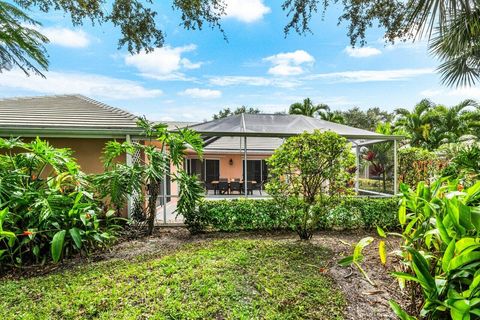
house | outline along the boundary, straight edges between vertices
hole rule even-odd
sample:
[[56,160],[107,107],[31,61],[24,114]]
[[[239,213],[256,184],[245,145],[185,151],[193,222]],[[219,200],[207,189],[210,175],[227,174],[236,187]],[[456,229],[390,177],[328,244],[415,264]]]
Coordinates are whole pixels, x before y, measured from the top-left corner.
[[62,148],[71,148],[82,170],[87,173],[99,173],[103,171],[103,165],[101,161],[102,150],[107,142],[111,140],[124,141],[136,138],[140,135],[141,131],[136,124],[136,116],[120,109],[109,106],[81,95],[57,95],[53,96],[28,97],[0,99],[0,137],[21,137],[27,139],[38,137],[48,140],[52,146]]

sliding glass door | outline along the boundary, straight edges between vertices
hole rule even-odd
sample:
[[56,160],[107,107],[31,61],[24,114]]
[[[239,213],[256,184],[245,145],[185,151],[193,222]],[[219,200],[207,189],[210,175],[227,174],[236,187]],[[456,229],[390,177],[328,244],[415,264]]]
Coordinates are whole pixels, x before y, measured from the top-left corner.
[[[259,184],[262,183],[266,181],[268,176],[268,170],[267,165],[265,160],[248,160],[247,158],[247,180],[250,181],[256,181],[258,185]],[[245,177],[245,168],[244,164],[245,162],[243,160],[243,177]]]
[[215,159],[206,159],[202,161],[198,159],[186,159],[185,163],[187,172],[191,175],[197,175],[200,181],[205,181],[203,182],[209,183],[212,181],[218,181],[220,176],[220,161]]

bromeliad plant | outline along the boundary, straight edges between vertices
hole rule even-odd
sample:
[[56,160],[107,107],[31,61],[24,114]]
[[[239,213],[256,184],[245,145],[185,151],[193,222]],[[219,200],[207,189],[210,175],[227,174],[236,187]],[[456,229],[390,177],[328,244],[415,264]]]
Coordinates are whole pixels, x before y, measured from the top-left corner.
[[68,149],[56,149],[38,138],[28,143],[17,139],[0,139],[0,265],[16,266],[33,262],[56,261],[75,252],[87,252],[93,248],[106,245],[114,238],[113,232],[117,225],[104,222],[112,222],[111,212],[106,215],[101,211],[91,192],[91,187]]
[[[203,141],[200,135],[191,129],[185,128],[180,129],[176,132],[169,132],[165,124],[157,124],[150,122],[144,118],[140,118],[137,124],[142,128],[146,143],[132,142],[121,142],[114,141],[108,142],[104,150],[104,156],[105,172],[96,176],[94,180],[98,188],[97,192],[105,199],[110,202],[120,211],[125,207],[130,196],[137,196],[137,214],[134,218],[135,222],[146,221],[146,234],[150,236],[153,232],[159,195],[162,182],[177,180],[184,181],[184,172],[183,163],[185,154],[188,148],[192,148],[201,159],[203,152]],[[132,157],[136,154],[140,155],[133,164],[128,164],[123,161],[116,161],[122,157],[126,157],[128,153]],[[193,188],[192,183],[181,184],[180,188]],[[181,190],[179,195],[189,195],[191,190]],[[181,206],[186,202],[181,200]],[[198,180],[195,187],[198,188]]]

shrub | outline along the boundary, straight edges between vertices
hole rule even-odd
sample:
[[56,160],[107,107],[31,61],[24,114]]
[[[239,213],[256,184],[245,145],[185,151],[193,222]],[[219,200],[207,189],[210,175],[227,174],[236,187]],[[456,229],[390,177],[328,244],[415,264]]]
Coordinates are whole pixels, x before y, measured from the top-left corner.
[[0,139],[0,150],[5,153],[0,154],[0,264],[19,265],[34,262],[43,262],[50,259],[57,261],[76,252],[87,252],[93,248],[106,245],[113,239],[113,231],[118,227],[110,212],[105,216],[90,191],[92,187],[85,177],[68,149],[56,149],[38,138],[27,144],[17,139]]
[[435,153],[421,148],[413,147],[403,148],[398,150],[399,170],[399,182],[404,183],[408,185],[415,186],[421,181],[428,183],[437,176],[446,165],[445,161],[440,159]]
[[333,209],[330,212],[320,219],[319,228],[322,229],[372,229],[377,226],[389,230],[395,230],[399,225],[397,218],[398,205],[399,201],[398,197],[385,198],[351,197],[346,197]]
[[234,199],[232,200],[215,200],[203,201],[200,206],[199,213],[201,223],[203,228],[208,227],[221,231],[261,230],[269,230],[282,229],[286,228],[286,222],[287,216],[283,210],[272,200]]
[[[337,201],[339,196],[348,192],[347,186],[352,176],[355,158],[351,152],[351,148],[346,139],[333,132],[316,130],[312,133],[305,133],[289,138],[277,149],[268,161],[269,169],[269,181],[266,186],[266,190],[287,214],[289,226],[298,233],[301,239],[307,240],[312,237],[312,231],[317,228],[320,217],[330,211]],[[314,211],[314,205],[318,205]]]
[[[207,228],[229,232],[247,230],[267,230],[290,229],[288,211],[283,210],[274,200],[268,199],[235,199],[233,200],[207,200],[202,202],[195,221],[199,230]],[[348,197],[337,206],[321,217],[315,229],[358,229],[362,228],[371,229],[377,226],[390,230],[398,228],[398,221],[395,216],[398,209],[398,198],[362,198]],[[319,203],[312,208],[319,211]]]

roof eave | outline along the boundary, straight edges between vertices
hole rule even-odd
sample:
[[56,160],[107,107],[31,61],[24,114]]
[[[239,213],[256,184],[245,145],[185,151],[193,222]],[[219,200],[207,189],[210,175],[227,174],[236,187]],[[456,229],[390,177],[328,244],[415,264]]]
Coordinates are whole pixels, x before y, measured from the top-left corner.
[[0,127],[0,136],[7,137],[14,136],[27,137],[31,137],[60,138],[123,138],[128,135],[132,137],[142,137],[142,130],[139,128],[109,128],[105,129],[93,128],[37,128],[31,127],[27,128],[11,127]]

